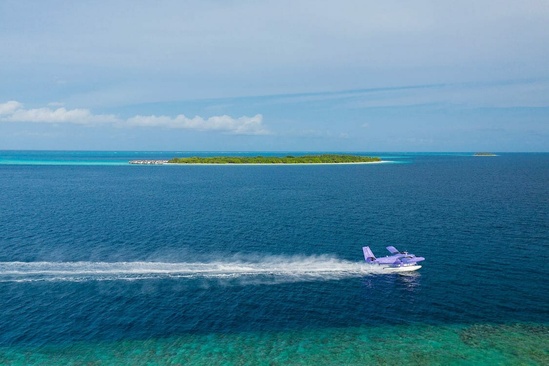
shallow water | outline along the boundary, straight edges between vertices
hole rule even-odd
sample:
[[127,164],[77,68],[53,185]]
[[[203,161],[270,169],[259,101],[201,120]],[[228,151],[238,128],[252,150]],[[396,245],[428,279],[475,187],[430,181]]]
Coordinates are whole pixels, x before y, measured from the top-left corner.
[[212,365],[361,365],[369,364],[386,365],[408,364],[413,365],[546,365],[549,361],[547,346],[549,339],[549,326],[514,324],[510,325],[429,326],[353,327],[342,329],[319,329],[303,331],[269,332],[252,332],[233,334],[188,335],[177,337],[103,343],[81,343],[35,348],[0,348],[0,360],[1,364],[42,365],[113,364],[142,365],[159,364]]

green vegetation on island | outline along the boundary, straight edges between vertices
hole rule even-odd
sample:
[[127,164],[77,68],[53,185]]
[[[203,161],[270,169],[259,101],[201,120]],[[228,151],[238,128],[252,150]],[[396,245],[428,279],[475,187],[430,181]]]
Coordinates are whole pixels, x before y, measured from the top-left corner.
[[174,158],[168,161],[168,163],[175,164],[324,164],[347,163],[364,163],[379,162],[382,160],[378,157],[373,157],[349,155],[344,155],[325,154],[321,155],[289,156],[282,157],[270,156],[259,156],[253,157],[235,156],[231,157],[227,156],[207,157],[198,157]]
[[475,156],[496,156],[496,154],[488,152],[478,152],[473,155]]

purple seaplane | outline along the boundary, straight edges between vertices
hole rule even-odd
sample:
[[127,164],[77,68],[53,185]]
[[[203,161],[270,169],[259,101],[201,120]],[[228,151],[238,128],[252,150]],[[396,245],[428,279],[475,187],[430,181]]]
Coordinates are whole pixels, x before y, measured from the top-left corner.
[[392,255],[380,258],[375,257],[369,246],[362,247],[366,263],[375,266],[380,266],[384,271],[391,272],[401,272],[414,271],[420,269],[422,266],[417,263],[426,259],[425,258],[416,256],[407,252],[400,252],[393,246],[385,247]]

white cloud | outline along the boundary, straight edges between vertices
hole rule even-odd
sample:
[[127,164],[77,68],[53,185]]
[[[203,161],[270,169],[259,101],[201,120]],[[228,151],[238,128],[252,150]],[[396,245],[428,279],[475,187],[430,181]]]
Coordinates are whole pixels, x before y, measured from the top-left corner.
[[218,131],[240,135],[265,135],[270,134],[269,130],[262,125],[263,116],[259,114],[251,117],[244,116],[237,119],[227,115],[215,116],[206,119],[199,116],[189,118],[181,114],[175,117],[150,115],[146,116],[138,115],[125,119],[109,114],[94,114],[88,109],[45,108],[25,109],[21,103],[15,101],[11,101],[4,103],[0,103],[0,122],[15,122],[65,124],[84,124],[88,125],[109,124],[126,127],[159,127],[171,129],[183,129],[201,131]]
[[107,123],[117,122],[116,116],[111,115],[93,115],[88,109],[78,109],[68,110],[64,108],[51,109],[49,108],[40,108],[36,109],[19,109],[13,112],[8,118],[9,121],[16,122],[56,123],[88,124]]
[[0,116],[4,115],[8,115],[21,108],[22,107],[21,103],[20,103],[16,101],[9,101],[5,103],[0,103]]
[[125,125],[135,126],[160,127],[178,129],[185,129],[201,131],[222,131],[234,134],[251,135],[263,135],[271,133],[262,125],[262,115],[259,114],[252,117],[244,116],[236,119],[227,115],[215,116],[205,119],[199,116],[193,118],[189,118],[183,115],[179,115],[173,118],[168,116],[144,116],[138,115],[125,121]]

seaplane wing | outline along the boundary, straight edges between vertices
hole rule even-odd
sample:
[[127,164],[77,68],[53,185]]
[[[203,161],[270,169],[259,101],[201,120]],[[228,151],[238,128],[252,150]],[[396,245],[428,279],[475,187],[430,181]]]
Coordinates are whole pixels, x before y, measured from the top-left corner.
[[400,252],[393,246],[387,246],[386,248],[390,253],[394,255],[395,254],[400,254]]
[[414,264],[420,261],[422,261],[426,259],[422,257],[417,257],[414,255],[411,256],[407,256],[400,258],[400,261],[405,264]]

